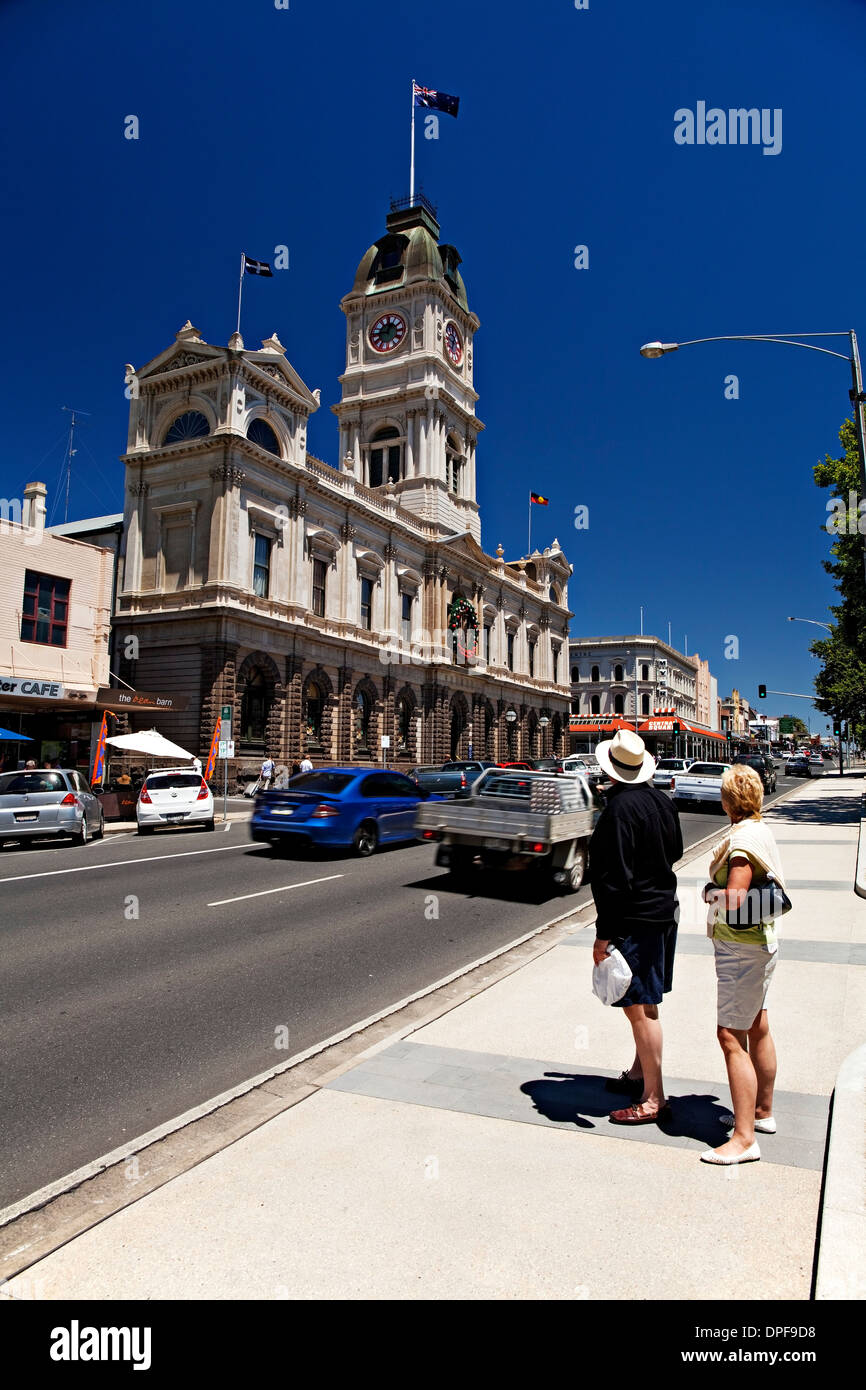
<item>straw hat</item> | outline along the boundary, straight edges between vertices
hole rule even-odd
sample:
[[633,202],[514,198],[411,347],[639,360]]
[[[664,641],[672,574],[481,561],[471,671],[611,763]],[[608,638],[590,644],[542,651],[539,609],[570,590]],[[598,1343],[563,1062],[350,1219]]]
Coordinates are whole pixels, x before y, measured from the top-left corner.
[[625,784],[639,784],[649,781],[654,775],[656,768],[655,758],[646,750],[644,742],[634,731],[625,729],[617,731],[612,739],[601,742],[595,750],[595,755],[604,770],[612,779]]

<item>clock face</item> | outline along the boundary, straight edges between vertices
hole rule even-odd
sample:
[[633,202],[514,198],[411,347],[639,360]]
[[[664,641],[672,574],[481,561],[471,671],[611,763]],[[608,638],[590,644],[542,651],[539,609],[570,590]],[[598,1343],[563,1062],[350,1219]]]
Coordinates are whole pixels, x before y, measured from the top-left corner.
[[455,323],[449,321],[445,330],[445,344],[448,355],[455,367],[461,363],[463,355],[463,345],[460,332]]
[[380,353],[386,353],[394,350],[402,341],[406,333],[406,321],[398,314],[390,312],[383,315],[375,322],[370,330],[369,339],[374,350]]

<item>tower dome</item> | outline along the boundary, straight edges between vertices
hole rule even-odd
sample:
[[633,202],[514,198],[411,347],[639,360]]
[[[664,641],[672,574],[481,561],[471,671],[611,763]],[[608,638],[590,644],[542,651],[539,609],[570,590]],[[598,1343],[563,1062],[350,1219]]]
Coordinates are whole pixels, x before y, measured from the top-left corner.
[[439,242],[440,228],[431,205],[417,201],[412,207],[394,207],[386,219],[386,232],[367,251],[359,264],[351,294],[371,295],[380,291],[436,281],[454,297],[462,309],[469,311],[465,286],[459,271],[461,259],[455,247]]

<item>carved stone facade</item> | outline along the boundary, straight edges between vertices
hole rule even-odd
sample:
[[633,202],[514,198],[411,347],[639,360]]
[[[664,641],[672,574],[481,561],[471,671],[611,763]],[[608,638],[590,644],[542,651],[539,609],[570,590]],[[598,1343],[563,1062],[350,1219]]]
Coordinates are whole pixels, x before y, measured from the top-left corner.
[[564,750],[569,736],[568,564],[558,543],[512,563],[483,550],[475,488],[475,448],[478,431],[469,349],[479,322],[469,310],[454,248],[437,242],[438,228],[427,208],[389,216],[387,233],[366,253],[344,307],[347,323],[337,468],[306,453],[306,420],[320,403],[288,362],[276,336],[250,351],[236,334],[228,347],[207,344],[189,322],[166,351],[137,371],[130,406],[124,543],[116,611],[117,649],[133,634],[138,655],[118,673],[132,686],[187,695],[187,709],[159,720],[167,736],[204,757],[221,707],[231,705],[237,756],[230,768],[232,782],[252,771],[265,752],[289,765],[308,751],[316,763],[382,761],[405,766],[457,757],[519,758]]

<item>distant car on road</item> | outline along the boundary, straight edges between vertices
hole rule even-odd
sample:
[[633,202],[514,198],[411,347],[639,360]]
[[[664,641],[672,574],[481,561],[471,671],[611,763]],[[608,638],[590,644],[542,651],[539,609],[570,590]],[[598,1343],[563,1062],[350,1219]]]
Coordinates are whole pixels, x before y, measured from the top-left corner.
[[771,759],[762,754],[741,754],[733,758],[733,764],[750,766],[757,772],[761,779],[764,792],[775,792],[777,783],[775,766]]
[[809,767],[809,761],[806,755],[800,754],[789,757],[786,763],[784,771],[785,775],[789,777],[795,777],[799,776],[806,777],[810,776]]
[[435,798],[402,773],[381,769],[335,766],[294,777],[289,787],[259,793],[250,824],[252,841],[308,847],[352,848],[360,857],[369,857],[382,844],[408,842],[415,839],[415,817],[419,803]]
[[694,762],[685,774],[676,773],[673,777],[671,787],[674,803],[678,808],[686,804],[706,805],[711,804],[721,807],[721,776],[731,764],[727,763]]
[[687,772],[695,759],[664,757],[657,761],[655,774],[653,775],[652,782],[655,787],[665,790],[670,790],[672,780],[675,775]]
[[576,772],[585,776],[591,787],[596,788],[608,780],[604,771],[594,754],[572,754],[562,760],[562,772],[566,775],[570,775]]
[[206,831],[214,831],[214,798],[202,774],[187,766],[152,771],[148,773],[140,790],[136,808],[137,829],[140,835],[149,834],[159,828],[183,825],[202,825]]
[[48,770],[25,770],[0,774],[0,843],[9,840],[21,841],[41,837],[70,836],[78,845],[85,845],[90,838],[101,839],[104,829],[103,812],[98,798],[83,775],[75,769],[52,769]]
[[486,769],[495,766],[494,762],[477,760],[447,762],[441,765],[416,767],[407,774],[418,787],[429,793],[434,793],[441,796],[455,796],[466,792],[477,779]]
[[822,776],[825,770],[824,759],[820,752],[809,756],[808,760],[809,768],[809,776]]

